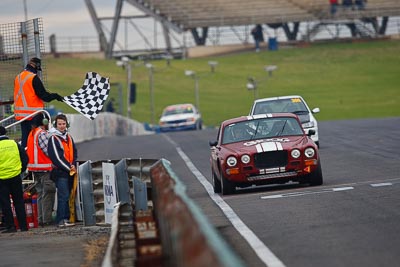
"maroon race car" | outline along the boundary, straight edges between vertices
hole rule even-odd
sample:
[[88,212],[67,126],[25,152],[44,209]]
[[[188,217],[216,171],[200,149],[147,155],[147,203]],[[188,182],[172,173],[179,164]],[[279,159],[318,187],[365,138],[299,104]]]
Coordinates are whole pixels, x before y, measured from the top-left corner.
[[237,187],[247,187],[253,185],[275,184],[293,181],[315,185],[321,185],[323,181],[321,166],[317,145],[312,140],[310,136],[316,133],[312,130],[305,134],[297,115],[289,113],[275,113],[250,116],[244,116],[224,121],[221,125],[215,142],[210,142],[211,150],[211,164],[214,192],[219,194],[221,191],[223,195],[235,193]]

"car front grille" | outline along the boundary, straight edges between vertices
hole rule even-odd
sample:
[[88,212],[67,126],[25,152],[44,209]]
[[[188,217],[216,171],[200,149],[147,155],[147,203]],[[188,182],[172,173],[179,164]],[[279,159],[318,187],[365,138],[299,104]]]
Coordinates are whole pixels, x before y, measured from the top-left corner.
[[288,162],[288,155],[287,151],[283,150],[284,151],[275,151],[258,153],[254,155],[254,159],[255,165],[256,168],[261,169],[279,167],[286,166]]
[[253,181],[269,179],[279,178],[283,178],[294,177],[298,175],[298,173],[294,171],[290,171],[290,172],[279,173],[275,173],[259,175],[247,177],[248,182],[249,181]]
[[183,123],[187,121],[186,119],[182,119],[180,120],[176,120],[165,122],[168,124],[176,124]]

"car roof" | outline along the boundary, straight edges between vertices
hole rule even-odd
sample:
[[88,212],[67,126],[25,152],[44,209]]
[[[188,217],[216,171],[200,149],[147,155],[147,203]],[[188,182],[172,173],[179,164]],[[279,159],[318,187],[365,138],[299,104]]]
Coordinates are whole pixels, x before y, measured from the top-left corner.
[[304,99],[301,96],[297,95],[290,95],[286,96],[281,96],[265,98],[255,100],[254,103],[269,101],[274,100],[284,99],[299,98]]
[[244,121],[248,121],[263,118],[269,118],[288,117],[297,118],[298,120],[298,116],[292,113],[271,113],[269,114],[261,114],[250,116],[242,116],[234,118],[229,119],[222,122],[221,125],[225,127],[227,125]]
[[164,110],[179,109],[184,109],[188,107],[193,108],[194,108],[194,105],[189,103],[184,103],[186,104],[178,104],[170,105],[164,108]]

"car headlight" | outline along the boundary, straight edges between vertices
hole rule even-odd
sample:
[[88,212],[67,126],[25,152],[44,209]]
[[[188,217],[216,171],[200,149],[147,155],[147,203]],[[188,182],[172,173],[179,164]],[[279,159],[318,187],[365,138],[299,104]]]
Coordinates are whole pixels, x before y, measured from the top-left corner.
[[300,157],[301,154],[299,150],[297,149],[293,149],[291,152],[291,156],[296,159]]
[[314,127],[314,122],[312,121],[304,123],[302,125],[303,128],[310,128]]
[[250,162],[250,156],[246,154],[247,155],[242,155],[241,160],[242,163],[247,164]]
[[227,165],[231,167],[235,166],[237,163],[237,159],[235,157],[231,156],[227,158]]
[[312,148],[307,148],[304,153],[307,158],[311,158],[314,157],[315,153],[315,150]]

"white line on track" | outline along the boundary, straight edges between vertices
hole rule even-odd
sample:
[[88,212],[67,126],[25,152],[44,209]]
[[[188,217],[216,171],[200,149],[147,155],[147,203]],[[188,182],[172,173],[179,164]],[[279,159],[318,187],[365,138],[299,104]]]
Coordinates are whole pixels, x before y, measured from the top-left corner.
[[372,187],[376,187],[389,186],[393,185],[393,183],[389,182],[384,182],[386,183],[381,183],[371,184]]
[[334,192],[350,190],[354,189],[354,187],[339,187],[341,188],[323,189],[325,190],[315,191],[310,191],[298,192],[282,194],[272,195],[265,196],[259,197],[262,199],[273,199],[289,197],[295,197],[299,196],[315,194],[330,193]]
[[262,199],[275,199],[289,197],[295,197],[299,196],[315,194],[328,193],[344,191],[350,190],[354,189],[354,186],[367,185],[368,185],[375,188],[389,186],[394,186],[394,185],[399,183],[400,179],[400,178],[393,178],[391,179],[387,179],[386,182],[381,182],[379,183],[371,181],[366,181],[364,182],[347,184],[337,185],[335,186],[340,186],[342,187],[328,188],[323,189],[316,191],[301,191],[293,192],[278,194],[263,196],[259,197]]
[[208,181],[194,165],[189,158],[175,142],[166,135],[164,135],[167,140],[175,146],[178,153],[185,163],[190,170],[206,190],[210,197],[220,208],[225,215],[235,228],[240,234],[245,239],[255,252],[263,263],[267,266],[272,267],[283,267],[285,266],[281,260],[276,257],[272,252],[251,230],[237,215],[229,205],[224,201],[220,195],[214,193],[212,185]]

